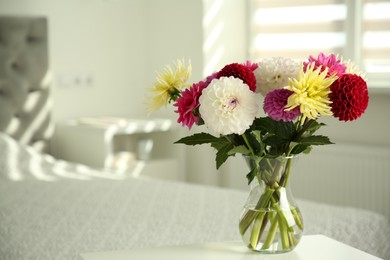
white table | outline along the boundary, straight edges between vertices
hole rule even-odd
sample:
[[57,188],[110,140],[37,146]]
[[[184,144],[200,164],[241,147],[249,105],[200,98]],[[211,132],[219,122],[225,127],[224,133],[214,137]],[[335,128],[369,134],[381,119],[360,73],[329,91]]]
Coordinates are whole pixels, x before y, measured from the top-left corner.
[[120,251],[116,251],[89,253],[82,254],[83,260],[129,260],[133,259],[152,260],[159,259],[182,260],[250,260],[258,259],[265,260],[349,260],[353,260],[357,259],[362,260],[378,260],[379,258],[322,235],[312,235],[310,236],[304,236],[296,248],[291,252],[280,254],[270,255],[253,252],[248,249],[240,242],[229,242],[213,243],[194,245],[148,248]]

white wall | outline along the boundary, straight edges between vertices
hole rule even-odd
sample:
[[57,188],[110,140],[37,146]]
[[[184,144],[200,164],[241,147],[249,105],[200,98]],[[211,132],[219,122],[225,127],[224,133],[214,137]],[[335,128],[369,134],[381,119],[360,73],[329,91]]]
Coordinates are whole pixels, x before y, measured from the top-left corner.
[[[193,66],[192,82],[200,80],[207,73],[219,69],[228,62],[245,61],[247,44],[245,24],[247,17],[245,1],[227,0],[94,0],[0,0],[0,15],[8,14],[29,15],[46,15],[49,19],[49,29],[50,63],[54,76],[53,86],[54,98],[54,106],[53,115],[55,120],[86,115],[129,115],[141,117],[145,116],[144,106],[146,88],[152,84],[157,70],[179,58],[191,59]],[[386,94],[371,92],[369,107],[361,119],[350,123],[343,123],[331,118],[324,120],[329,126],[322,131],[337,143],[348,143],[390,146],[389,130],[390,94]],[[182,151],[180,160],[187,161],[187,179],[194,182],[245,188],[245,166],[239,158],[230,159],[220,172],[216,173],[214,160],[215,154],[209,146],[202,147],[181,147]],[[94,80],[93,86],[86,88],[60,88],[57,77],[71,73],[92,73]],[[162,110],[154,115],[176,118],[171,109]],[[178,138],[189,132],[183,128],[178,132]],[[176,144],[170,149],[178,149]],[[217,36],[214,41],[211,37]]]
[[[53,76],[53,96],[54,100],[53,117],[56,121],[71,117],[102,115],[122,115],[145,116],[145,89],[152,84],[155,76],[155,71],[160,70],[164,64],[170,63],[178,58],[186,58],[191,59],[194,66],[194,78],[200,78],[202,69],[202,29],[201,25],[202,5],[200,1],[158,0],[39,0],[0,0],[0,15],[42,15],[48,17],[49,33],[49,55],[50,66]],[[61,86],[61,78],[87,74],[93,76],[93,85],[88,87]]]
[[[152,84],[156,75],[156,71],[160,71],[167,64],[171,65],[178,59],[190,60],[192,65],[192,72],[191,81],[195,82],[202,79],[203,56],[202,51],[203,34],[202,25],[202,5],[201,1],[193,0],[189,1],[175,0],[146,0],[147,11],[148,9],[146,28],[145,26],[148,61],[146,75],[147,73],[147,86]],[[196,158],[194,159],[188,158],[187,152],[189,148],[182,145],[173,144],[165,149],[175,149],[182,173],[183,179],[191,180],[192,171],[189,169],[197,169],[196,165],[200,161]],[[177,119],[176,115],[172,106],[168,106],[167,109],[162,109],[154,113],[153,116]],[[174,134],[177,140],[187,133],[187,130],[179,128]]]
[[[49,35],[49,56],[50,65],[53,75],[53,95],[54,101],[53,116],[55,120],[71,117],[90,115],[103,115],[129,113],[139,110],[142,105],[144,87],[146,83],[146,34],[144,28],[146,3],[142,1],[126,1],[60,0],[1,0],[0,14],[23,15],[42,15],[48,17]],[[85,74],[90,74],[93,78],[93,84],[89,87],[60,86],[60,78]]]
[[[202,32],[202,3],[198,0],[183,1],[179,0],[138,0],[146,3],[145,4],[147,11],[145,21],[145,25],[137,24],[145,30],[146,58],[146,81],[144,85],[137,87],[145,89],[153,84],[157,71],[161,71],[165,65],[172,65],[178,59],[190,60],[193,68],[192,73],[191,80],[196,81],[202,79],[202,67],[203,63],[202,48],[203,37]],[[155,116],[162,116],[177,119],[173,109],[162,109],[153,114]]]
[[[234,62],[244,62],[246,59],[246,54],[247,40],[245,27],[246,19],[246,8],[245,1],[229,0],[203,0],[203,41],[202,45],[203,53],[203,76],[205,77],[216,71],[220,70],[224,65]],[[192,147],[186,147],[187,155],[187,177],[188,181],[211,185],[225,185],[224,179],[228,176],[222,171],[217,171],[215,165],[215,151],[208,145]],[[204,127],[194,127],[192,132],[181,131],[185,134],[196,132],[207,131]]]
[[[44,16],[48,17],[49,35],[49,61],[53,79],[52,89],[54,102],[53,109],[53,120],[58,121],[68,118],[87,116],[123,116],[146,117],[145,107],[145,96],[147,88],[153,84],[156,71],[160,71],[165,64],[170,64],[178,58],[190,59],[193,65],[193,81],[200,80],[202,76],[203,59],[202,44],[203,40],[202,17],[202,2],[198,0],[185,1],[177,0],[50,0],[0,0],[0,15],[21,15]],[[61,86],[61,79],[84,74],[90,74],[93,78],[93,85],[87,87]],[[171,149],[175,149],[185,173],[185,146],[172,145]],[[177,118],[171,109],[163,109],[153,115],[157,117]]]

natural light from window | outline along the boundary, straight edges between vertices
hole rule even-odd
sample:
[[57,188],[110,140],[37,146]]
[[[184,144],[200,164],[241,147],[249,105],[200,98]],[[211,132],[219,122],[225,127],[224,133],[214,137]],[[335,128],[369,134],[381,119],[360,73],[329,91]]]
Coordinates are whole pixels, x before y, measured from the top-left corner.
[[366,26],[366,30],[363,35],[363,45],[367,50],[368,56],[366,60],[365,66],[365,70],[369,73],[390,73],[390,55],[383,55],[390,51],[390,2],[379,2],[377,3],[366,3],[364,10],[363,17],[367,24]]
[[265,0],[251,0],[251,10],[253,10],[251,20],[250,58],[256,60],[278,56],[285,56],[299,60],[305,59],[309,55],[315,55],[320,52],[329,53],[337,53],[345,59],[351,59],[366,73],[370,86],[390,89],[390,41],[390,0],[352,0],[348,1],[338,0],[319,0],[315,1],[305,0],[296,1],[282,0],[269,1]]
[[328,48],[343,47],[346,41],[344,33],[322,32],[324,33],[296,33],[274,34],[261,34],[256,37],[256,48],[262,49],[285,50],[286,48],[286,41],[288,41],[288,49],[301,49],[314,48],[318,49],[323,48]]
[[[260,9],[256,11],[255,18],[257,24],[264,24],[305,23],[309,21],[312,23],[331,21],[344,20],[346,17],[346,9],[345,5],[337,4],[339,5],[322,5],[312,6],[294,7],[270,8]],[[319,15],[319,13],[325,13],[328,15]]]

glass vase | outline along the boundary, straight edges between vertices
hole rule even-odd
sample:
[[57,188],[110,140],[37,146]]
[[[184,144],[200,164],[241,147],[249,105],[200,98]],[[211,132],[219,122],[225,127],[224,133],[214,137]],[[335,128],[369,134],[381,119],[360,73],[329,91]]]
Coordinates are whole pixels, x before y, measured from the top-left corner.
[[264,253],[281,253],[290,251],[294,249],[300,241],[303,230],[303,223],[300,211],[292,195],[289,183],[289,177],[293,170],[293,165],[297,158],[293,157],[262,158],[244,157],[250,169],[250,173],[254,178],[250,185],[250,192],[242,212],[239,223],[239,230],[244,243],[252,250]]

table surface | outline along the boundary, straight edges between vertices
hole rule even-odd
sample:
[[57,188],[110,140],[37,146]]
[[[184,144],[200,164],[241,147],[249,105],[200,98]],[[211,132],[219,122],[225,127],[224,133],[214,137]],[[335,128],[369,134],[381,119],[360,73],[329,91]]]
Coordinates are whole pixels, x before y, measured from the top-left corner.
[[272,260],[340,260],[356,259],[363,260],[377,260],[381,259],[327,237],[322,235],[312,235],[310,236],[303,236],[297,247],[291,252],[271,255],[267,254],[262,254],[251,251],[245,247],[241,241],[201,244],[193,245],[147,248],[118,251],[114,251],[87,253],[81,255],[84,260],[125,260],[134,259],[153,260],[157,259],[184,260],[193,260],[197,259],[214,260],[247,260],[251,259]]

